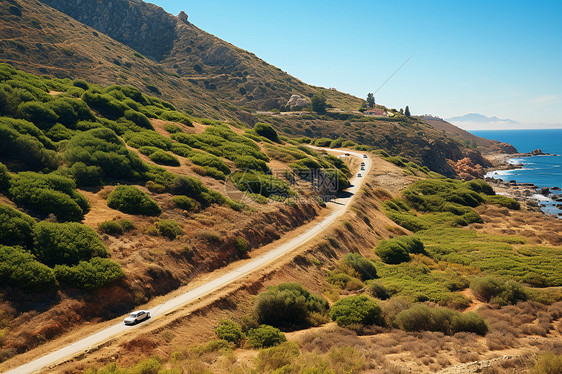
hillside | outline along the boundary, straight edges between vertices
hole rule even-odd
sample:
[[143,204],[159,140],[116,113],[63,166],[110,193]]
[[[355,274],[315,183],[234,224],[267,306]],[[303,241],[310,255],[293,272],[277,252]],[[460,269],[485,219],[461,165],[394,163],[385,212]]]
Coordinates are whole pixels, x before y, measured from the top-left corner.
[[442,131],[452,138],[460,141],[471,147],[479,150],[484,153],[491,153],[495,152],[504,153],[517,153],[517,150],[511,145],[494,140],[485,139],[474,135],[454,125],[447,121],[440,118],[429,116],[421,116],[422,119],[436,129]]
[[229,126],[221,122],[198,118],[177,110],[172,104],[129,87],[115,85],[103,87],[80,80],[44,78],[18,71],[6,64],[0,64],[0,277],[3,286],[0,296],[2,360],[51,339],[85,320],[110,318],[189,282],[194,275],[214,270],[246,256],[251,251],[271,242],[321,214],[326,200],[348,186],[349,167],[338,158],[280,138],[271,125],[259,124],[252,129]]
[[[242,50],[201,30],[186,20],[167,14],[162,8],[140,1],[118,0],[110,3],[91,0],[76,2],[70,2],[62,0],[44,0],[43,2],[104,33],[116,40],[152,58],[168,70],[198,86],[212,91],[212,95],[236,105],[261,110],[269,110],[285,105],[292,94],[298,94],[309,97],[322,90],[306,84],[260,59],[250,52]],[[337,92],[336,99],[344,99],[347,109],[357,109],[361,103],[360,99]]]
[[[403,116],[386,121],[363,116],[357,110],[363,101],[353,96],[308,85],[261,60],[252,54],[235,47],[199,29],[190,23],[168,14],[158,7],[144,2],[121,0],[109,2],[87,1],[73,2],[50,0],[44,2],[64,11],[67,15],[35,0],[12,0],[0,7],[2,27],[0,59],[28,72],[64,77],[86,79],[105,86],[113,84],[132,85],[147,94],[155,94],[194,115],[252,125],[259,121],[268,121],[285,134],[336,139],[343,133],[356,143],[383,149],[392,154],[404,156],[448,176],[455,176],[456,172],[447,160],[457,161],[468,157],[476,163],[483,163],[482,158],[462,142],[455,141],[420,121],[412,121]],[[325,95],[328,104],[344,116],[313,116],[321,121],[309,121],[299,116],[259,116],[253,111],[257,109],[274,109],[285,105],[292,94],[300,94],[307,98],[316,93]],[[351,132],[344,128],[348,122],[358,122],[358,131]]]

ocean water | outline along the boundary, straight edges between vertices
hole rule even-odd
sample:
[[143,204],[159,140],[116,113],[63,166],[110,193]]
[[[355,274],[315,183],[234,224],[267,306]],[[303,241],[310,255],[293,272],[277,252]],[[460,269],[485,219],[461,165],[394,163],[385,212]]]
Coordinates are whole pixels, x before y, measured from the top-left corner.
[[[504,170],[500,170],[488,173],[488,177],[506,180],[515,180],[520,183],[533,183],[540,187],[558,187],[562,188],[562,129],[546,129],[542,130],[497,130],[471,131],[472,134],[489,139],[497,140],[508,143],[516,147],[519,152],[524,153],[540,148],[543,152],[548,153],[555,154],[555,156],[538,156],[510,159],[510,163],[523,165],[522,169]],[[541,200],[541,204],[547,205],[541,208],[547,213],[558,215],[562,210],[555,207],[556,202],[549,198],[545,198],[541,195],[534,195],[537,199]],[[555,194],[560,194],[562,191],[551,191]]]

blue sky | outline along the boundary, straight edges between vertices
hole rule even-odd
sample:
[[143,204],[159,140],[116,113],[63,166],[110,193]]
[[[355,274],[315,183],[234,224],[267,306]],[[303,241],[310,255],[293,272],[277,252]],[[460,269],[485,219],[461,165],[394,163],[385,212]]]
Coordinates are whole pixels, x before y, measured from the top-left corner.
[[324,0],[269,2],[253,0],[226,1],[222,0],[149,0],[175,15],[184,9],[193,24],[241,48],[245,49],[307,83],[325,87],[330,87],[362,97],[376,90],[409,56],[414,57],[375,95],[377,102],[396,109],[409,105],[414,114],[434,114],[445,118],[474,112],[529,123],[562,123],[562,1],[436,1],[342,1]]

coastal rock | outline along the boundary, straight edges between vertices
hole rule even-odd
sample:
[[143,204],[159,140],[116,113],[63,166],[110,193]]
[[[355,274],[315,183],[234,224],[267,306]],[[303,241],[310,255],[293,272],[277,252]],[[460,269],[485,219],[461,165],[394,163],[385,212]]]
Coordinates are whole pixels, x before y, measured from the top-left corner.
[[561,189],[561,188],[554,186],[555,187],[551,187],[550,190],[555,191],[560,191]]
[[517,184],[516,180],[510,180],[509,183],[510,184],[514,185]]
[[309,105],[309,99],[303,96],[299,95],[292,95],[288,102],[287,101],[287,106],[291,108],[291,109],[297,107],[303,108]]
[[551,193],[549,188],[548,187],[544,187],[538,192],[542,195],[547,196],[551,194],[549,193]]
[[518,153],[517,149],[513,146],[507,143],[499,143],[496,145],[498,153],[511,154],[513,154]]
[[543,150],[539,148],[537,149],[536,149],[530,152],[530,154],[534,156],[540,155],[544,155],[546,154],[542,151]]
[[557,201],[562,201],[562,195],[554,195],[552,198],[552,200]]

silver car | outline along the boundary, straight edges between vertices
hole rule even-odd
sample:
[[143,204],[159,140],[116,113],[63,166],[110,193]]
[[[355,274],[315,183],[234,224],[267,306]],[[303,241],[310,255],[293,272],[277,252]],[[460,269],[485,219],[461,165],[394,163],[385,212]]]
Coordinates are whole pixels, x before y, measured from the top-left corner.
[[133,325],[137,323],[141,322],[150,318],[150,311],[141,310],[140,311],[136,311],[132,313],[127,317],[124,320],[124,324],[127,325]]

